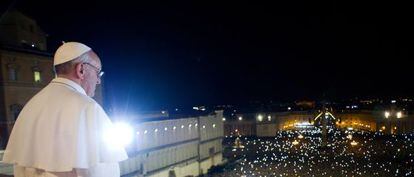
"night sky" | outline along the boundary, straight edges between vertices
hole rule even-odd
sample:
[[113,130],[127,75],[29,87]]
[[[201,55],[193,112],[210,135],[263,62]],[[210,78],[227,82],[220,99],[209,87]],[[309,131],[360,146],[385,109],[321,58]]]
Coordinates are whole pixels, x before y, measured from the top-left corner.
[[93,48],[101,58],[105,75],[105,100],[108,107],[130,111],[199,105],[248,103],[252,101],[292,101],[304,99],[344,99],[359,96],[383,97],[394,96],[414,96],[413,72],[414,66],[408,59],[413,59],[412,50],[413,35],[412,20],[408,4],[374,1],[275,1],[271,3],[263,1],[207,1],[151,2],[151,4],[125,1],[92,2],[76,1],[38,1],[20,0],[3,2],[33,18],[49,36],[49,51],[54,52],[61,40],[82,42]]

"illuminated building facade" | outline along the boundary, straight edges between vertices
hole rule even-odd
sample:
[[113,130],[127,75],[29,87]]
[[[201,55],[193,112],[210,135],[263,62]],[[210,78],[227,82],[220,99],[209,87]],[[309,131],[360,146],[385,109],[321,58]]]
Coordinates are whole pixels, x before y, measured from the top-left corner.
[[190,176],[196,176],[207,173],[209,168],[213,166],[219,165],[223,162],[222,155],[223,123],[222,119],[223,115],[223,111],[216,111],[214,115],[173,119],[167,119],[152,121],[147,121],[136,124],[134,128],[136,135],[135,141],[127,149],[130,158],[125,161],[121,162],[121,174],[124,176],[147,176],[156,177],[175,176],[179,177]]
[[[239,114],[238,117],[243,117],[242,121],[236,118],[232,119],[229,118],[224,121],[225,136],[232,136],[236,135],[247,136],[270,137],[275,136],[278,131],[298,129],[313,127],[315,122],[314,123],[314,118],[320,113],[316,111],[289,111],[285,112],[258,113],[244,114]],[[382,132],[388,134],[397,134],[413,132],[414,130],[414,116],[410,115],[406,112],[396,111],[381,111],[359,110],[354,110],[352,111],[343,111],[334,113],[335,119],[333,122],[337,128],[343,129],[347,129]]]

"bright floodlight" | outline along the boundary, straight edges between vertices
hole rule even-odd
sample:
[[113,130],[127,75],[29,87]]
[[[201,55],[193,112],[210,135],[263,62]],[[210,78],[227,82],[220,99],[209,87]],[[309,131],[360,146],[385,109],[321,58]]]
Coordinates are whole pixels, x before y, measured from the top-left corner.
[[401,112],[397,112],[397,118],[401,118],[402,116],[402,112],[400,111]]
[[104,141],[108,144],[113,147],[124,147],[131,143],[134,135],[133,130],[127,123],[120,122],[118,123],[114,123],[112,127],[108,128],[104,133]]
[[384,114],[385,118],[389,118],[390,114],[387,110]]
[[258,121],[263,121],[263,117],[260,113],[257,117]]

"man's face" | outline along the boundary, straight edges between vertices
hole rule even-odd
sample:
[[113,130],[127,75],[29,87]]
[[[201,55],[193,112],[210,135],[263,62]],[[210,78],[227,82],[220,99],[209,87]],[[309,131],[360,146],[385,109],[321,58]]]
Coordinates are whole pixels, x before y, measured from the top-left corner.
[[81,86],[85,89],[86,94],[91,97],[93,97],[95,95],[96,85],[99,84],[100,84],[101,80],[100,81],[99,71],[100,73],[102,66],[99,58],[93,51],[89,52],[89,53],[91,60],[88,62],[83,64],[84,80],[83,78]]

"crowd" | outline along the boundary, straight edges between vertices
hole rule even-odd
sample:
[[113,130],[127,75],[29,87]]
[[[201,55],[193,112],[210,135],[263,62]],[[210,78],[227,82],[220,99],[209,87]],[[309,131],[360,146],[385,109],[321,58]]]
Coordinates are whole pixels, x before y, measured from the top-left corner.
[[230,162],[220,170],[211,174],[211,176],[219,177],[223,176],[228,177],[247,177],[256,176],[260,177],[281,176],[350,176],[413,176],[414,161],[414,134],[388,135],[376,132],[368,132],[348,130],[347,131],[330,129],[326,139],[326,146],[322,146],[322,132],[316,128],[304,130],[278,132],[276,136],[271,138],[244,137],[240,138],[243,148],[234,147],[234,137],[225,139],[224,143],[226,147],[224,155]]

